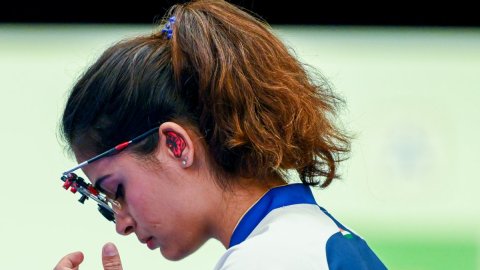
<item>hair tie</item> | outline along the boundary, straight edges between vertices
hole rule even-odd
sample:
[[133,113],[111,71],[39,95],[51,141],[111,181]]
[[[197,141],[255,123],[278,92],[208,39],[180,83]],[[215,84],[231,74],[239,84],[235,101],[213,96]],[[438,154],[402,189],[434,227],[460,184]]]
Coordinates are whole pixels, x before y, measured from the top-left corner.
[[171,16],[168,20],[168,22],[167,22],[162,30],[162,33],[166,33],[167,35],[167,39],[171,39],[173,35],[173,25],[175,21],[175,16]]

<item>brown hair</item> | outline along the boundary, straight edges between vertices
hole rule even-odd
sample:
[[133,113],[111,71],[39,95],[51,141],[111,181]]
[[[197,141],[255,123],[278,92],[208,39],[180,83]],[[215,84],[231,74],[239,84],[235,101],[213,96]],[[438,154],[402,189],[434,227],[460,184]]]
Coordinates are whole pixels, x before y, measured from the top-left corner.
[[[178,120],[185,121],[198,129],[204,136],[210,158],[221,174],[268,179],[284,175],[287,170],[297,170],[303,183],[325,187],[336,177],[337,165],[349,150],[349,137],[340,131],[333,122],[339,100],[332,92],[321,76],[313,77],[272,32],[268,25],[237,7],[224,1],[202,0],[172,6],[166,17],[175,16],[170,40],[162,32],[121,42],[108,49],[95,64],[91,66],[74,87],[67,103],[63,118],[63,132],[69,145],[77,145],[98,152],[166,121]],[[153,136],[134,151],[143,154],[152,153],[159,138]],[[220,176],[218,180],[223,185],[228,185],[228,178]]]

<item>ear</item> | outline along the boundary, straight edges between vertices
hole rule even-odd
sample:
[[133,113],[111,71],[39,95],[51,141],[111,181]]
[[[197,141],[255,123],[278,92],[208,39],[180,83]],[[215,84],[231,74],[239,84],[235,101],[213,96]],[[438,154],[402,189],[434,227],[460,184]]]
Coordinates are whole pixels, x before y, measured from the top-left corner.
[[159,128],[159,133],[160,143],[162,143],[161,147],[167,151],[169,157],[178,161],[179,165],[184,168],[188,168],[192,165],[194,158],[194,146],[191,137],[183,127],[173,122],[166,122],[161,124]]

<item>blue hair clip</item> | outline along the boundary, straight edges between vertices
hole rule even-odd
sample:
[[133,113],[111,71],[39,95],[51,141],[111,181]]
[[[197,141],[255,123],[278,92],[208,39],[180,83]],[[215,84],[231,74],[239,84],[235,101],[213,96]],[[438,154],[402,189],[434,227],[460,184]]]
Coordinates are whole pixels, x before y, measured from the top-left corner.
[[167,39],[171,39],[173,35],[173,25],[175,21],[175,16],[173,16],[169,18],[168,22],[167,22],[162,30],[162,33],[166,33],[167,35]]

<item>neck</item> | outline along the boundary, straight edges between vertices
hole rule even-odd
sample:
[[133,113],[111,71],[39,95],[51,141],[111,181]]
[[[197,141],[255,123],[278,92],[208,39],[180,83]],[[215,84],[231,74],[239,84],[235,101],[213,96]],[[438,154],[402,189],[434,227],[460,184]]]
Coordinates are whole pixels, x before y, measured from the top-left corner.
[[221,201],[214,210],[216,214],[215,214],[211,224],[213,224],[211,232],[212,236],[221,242],[225,248],[229,247],[231,237],[237,225],[248,210],[271,188],[286,184],[282,181],[273,181],[269,183],[261,185],[255,184],[253,183],[261,183],[261,180],[249,179],[243,181],[227,190],[222,190]]

